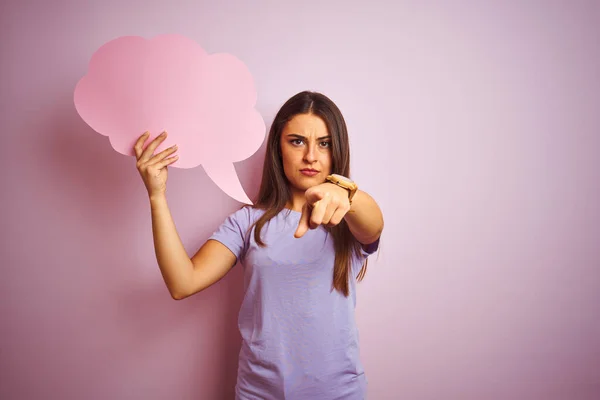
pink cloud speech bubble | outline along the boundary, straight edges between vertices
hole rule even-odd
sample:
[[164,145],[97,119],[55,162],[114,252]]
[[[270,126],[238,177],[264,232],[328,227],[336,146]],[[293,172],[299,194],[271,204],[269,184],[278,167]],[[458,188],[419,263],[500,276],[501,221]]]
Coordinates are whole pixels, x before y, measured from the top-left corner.
[[194,168],[201,164],[209,176],[225,193],[239,201],[251,204],[238,179],[233,163],[247,159],[260,148],[266,133],[265,123],[256,108],[257,95],[252,76],[247,67],[233,55],[224,53],[208,55],[195,41],[180,35],[161,35],[150,39],[134,36],[119,37],[101,46],[92,56],[87,74],[77,83],[74,93],[74,101],[77,112],[88,125],[97,132],[108,137],[113,148],[123,155],[134,155],[133,147],[138,137],[147,130],[152,138],[166,130],[169,136],[157,149],[155,154],[177,143],[179,159],[171,166],[182,168]]

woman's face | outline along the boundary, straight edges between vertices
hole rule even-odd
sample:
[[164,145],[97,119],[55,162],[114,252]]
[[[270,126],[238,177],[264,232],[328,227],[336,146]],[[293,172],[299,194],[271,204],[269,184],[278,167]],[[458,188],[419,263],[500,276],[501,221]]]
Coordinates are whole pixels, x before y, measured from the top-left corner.
[[293,188],[299,191],[305,191],[311,187],[325,182],[326,177],[331,173],[331,139],[326,124],[320,117],[310,114],[298,114],[291,119],[283,129],[280,143],[284,172]]

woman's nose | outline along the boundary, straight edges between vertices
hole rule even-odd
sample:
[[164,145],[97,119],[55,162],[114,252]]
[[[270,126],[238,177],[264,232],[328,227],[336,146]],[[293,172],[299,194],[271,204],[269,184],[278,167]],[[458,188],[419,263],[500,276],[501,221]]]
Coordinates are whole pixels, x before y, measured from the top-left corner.
[[309,144],[306,148],[305,156],[305,160],[310,163],[314,162],[316,160],[316,156],[315,145],[313,144]]

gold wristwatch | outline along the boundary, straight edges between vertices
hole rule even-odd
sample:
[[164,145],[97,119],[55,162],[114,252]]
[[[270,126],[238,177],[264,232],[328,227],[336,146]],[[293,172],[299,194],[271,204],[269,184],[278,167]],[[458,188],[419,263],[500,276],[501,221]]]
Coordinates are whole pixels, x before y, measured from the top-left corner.
[[358,188],[357,184],[350,179],[340,175],[336,174],[331,175],[327,176],[326,181],[334,184],[343,188],[347,190],[348,192],[349,203],[352,204],[352,200]]

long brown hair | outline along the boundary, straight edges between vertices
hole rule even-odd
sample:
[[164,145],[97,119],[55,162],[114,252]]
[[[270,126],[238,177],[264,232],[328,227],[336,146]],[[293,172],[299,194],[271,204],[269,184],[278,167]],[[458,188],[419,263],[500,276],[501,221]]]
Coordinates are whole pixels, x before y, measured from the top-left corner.
[[[290,98],[281,108],[276,115],[269,132],[263,170],[262,180],[255,207],[261,209],[265,209],[265,213],[252,225],[256,227],[254,234],[255,241],[260,247],[265,247],[265,243],[261,240],[260,233],[266,223],[284,209],[291,197],[291,191],[283,167],[280,143],[282,130],[293,117],[299,114],[312,114],[321,118],[325,123],[332,138],[331,143],[332,161],[331,172],[343,176],[350,177],[350,159],[349,142],[346,124],[341,112],[337,106],[326,96],[318,92],[303,91]],[[349,278],[352,270],[351,266],[352,252],[359,254],[361,245],[351,233],[345,220],[336,226],[328,229],[334,241],[335,257],[333,277],[333,287],[347,297],[349,293]],[[364,277],[368,266],[365,260],[357,278],[360,282]]]

